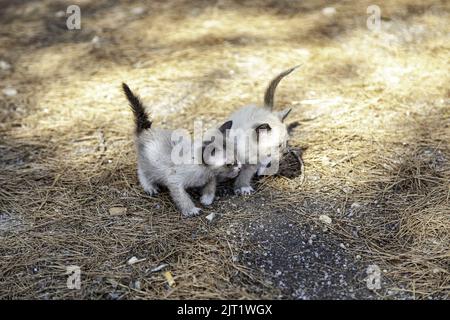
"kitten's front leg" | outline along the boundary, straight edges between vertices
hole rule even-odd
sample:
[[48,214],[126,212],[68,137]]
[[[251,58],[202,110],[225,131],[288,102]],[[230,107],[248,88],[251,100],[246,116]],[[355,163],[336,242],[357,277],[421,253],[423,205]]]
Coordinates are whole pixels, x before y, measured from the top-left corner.
[[216,190],[216,179],[214,178],[206,184],[202,191],[202,195],[200,200],[203,205],[207,206],[211,205],[214,199]]
[[168,187],[173,200],[182,213],[186,217],[190,217],[198,215],[202,209],[196,207],[189,195],[183,187],[178,185],[169,185]]
[[234,184],[234,188],[235,194],[240,195],[248,195],[255,191],[254,190],[251,186],[251,180],[257,171],[257,166],[255,165],[243,165],[243,166],[239,175],[236,179]]

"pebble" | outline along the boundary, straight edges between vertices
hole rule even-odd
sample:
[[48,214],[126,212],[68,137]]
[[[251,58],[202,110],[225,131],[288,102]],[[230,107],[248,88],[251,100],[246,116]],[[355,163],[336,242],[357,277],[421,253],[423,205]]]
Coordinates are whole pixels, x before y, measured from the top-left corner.
[[139,15],[143,14],[145,10],[144,9],[143,7],[135,7],[131,9],[131,13],[135,15]]
[[55,13],[55,17],[59,18],[64,17],[66,16],[66,12],[61,10],[56,12]]
[[4,95],[9,96],[16,96],[18,92],[17,91],[16,89],[9,87],[4,89],[2,90],[4,91],[2,91]]
[[0,60],[0,69],[2,70],[6,70],[4,71],[11,69],[11,65],[7,62],[3,60]]
[[213,212],[206,216],[206,219],[210,222],[212,222],[215,218],[217,214]]
[[334,16],[336,13],[336,9],[333,7],[326,7],[322,9],[322,14],[328,17]]
[[138,258],[134,256],[128,260],[127,263],[128,265],[132,265],[146,260],[145,258],[141,259],[138,259]]
[[95,48],[100,48],[101,46],[101,41],[100,37],[96,35],[96,36],[93,37],[91,41],[91,42]]
[[141,283],[138,279],[137,281],[135,281],[133,285],[134,289],[139,290],[141,289]]
[[330,225],[332,223],[332,219],[327,215],[320,215],[319,217],[319,221],[324,222],[322,223]]

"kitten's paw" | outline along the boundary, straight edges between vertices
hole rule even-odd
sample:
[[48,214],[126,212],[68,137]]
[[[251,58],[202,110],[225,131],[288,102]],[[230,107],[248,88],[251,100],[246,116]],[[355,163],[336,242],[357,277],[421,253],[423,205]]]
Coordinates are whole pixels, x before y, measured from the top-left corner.
[[191,217],[196,216],[200,214],[201,210],[200,208],[195,207],[193,208],[192,208],[184,210],[183,211],[182,213],[184,217]]
[[203,196],[202,194],[200,201],[203,205],[207,206],[211,205],[214,199],[214,194],[204,194]]
[[153,186],[147,186],[144,190],[149,196],[153,196],[158,194],[159,193],[159,189],[157,187]]
[[235,189],[234,191],[236,195],[249,195],[253,193],[254,191],[254,190],[251,186],[248,186],[244,187],[240,187]]

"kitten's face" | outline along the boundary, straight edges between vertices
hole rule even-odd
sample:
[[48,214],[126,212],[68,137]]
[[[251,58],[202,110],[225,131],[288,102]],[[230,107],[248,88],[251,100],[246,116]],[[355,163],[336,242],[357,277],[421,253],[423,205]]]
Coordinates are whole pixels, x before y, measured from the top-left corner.
[[[267,159],[268,163],[274,155],[282,153],[287,146],[288,134],[287,128],[283,121],[289,113],[290,109],[279,112],[272,112],[263,108],[251,107],[244,108],[236,113],[234,117],[239,120],[233,122],[235,125],[232,130],[232,135],[235,135],[237,139],[237,152],[242,162],[250,161],[247,150],[249,142],[254,147],[250,153],[257,154],[258,162],[263,164]],[[252,158],[255,159],[256,155]]]
[[254,142],[258,144],[258,151],[261,157],[264,157],[272,154],[275,152],[283,152],[287,145],[288,135],[287,128],[285,124],[277,119],[272,119],[262,124],[255,124],[255,133]]
[[231,179],[237,177],[239,174],[242,166],[240,162],[236,161],[235,161],[231,163],[226,163],[222,165],[218,166],[210,166],[210,168],[214,171],[215,175],[217,175],[224,178],[228,178]]
[[203,162],[209,169],[213,171],[215,175],[220,175],[221,177],[234,178],[238,175],[242,166],[240,162],[238,161],[233,149],[227,150],[226,146],[228,145],[227,140],[227,131],[232,127],[232,121],[227,121],[217,130],[208,136],[207,140],[203,144],[202,150]]

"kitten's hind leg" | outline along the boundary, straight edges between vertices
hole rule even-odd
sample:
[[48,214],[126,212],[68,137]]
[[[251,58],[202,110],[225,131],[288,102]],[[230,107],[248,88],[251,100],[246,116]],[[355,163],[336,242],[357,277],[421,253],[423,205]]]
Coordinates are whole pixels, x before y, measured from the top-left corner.
[[257,166],[255,165],[244,165],[241,170],[241,171],[239,175],[236,179],[234,184],[234,188],[235,194],[240,195],[248,195],[255,191],[254,190],[251,186],[251,180],[257,171]]
[[181,211],[184,217],[190,217],[198,215],[202,209],[196,207],[195,205],[186,191],[183,187],[176,184],[167,185],[173,200],[177,206]]
[[146,172],[139,169],[138,170],[138,177],[139,181],[145,192],[151,196],[158,194],[159,190],[155,183],[154,182],[149,176],[149,175],[144,173]]

